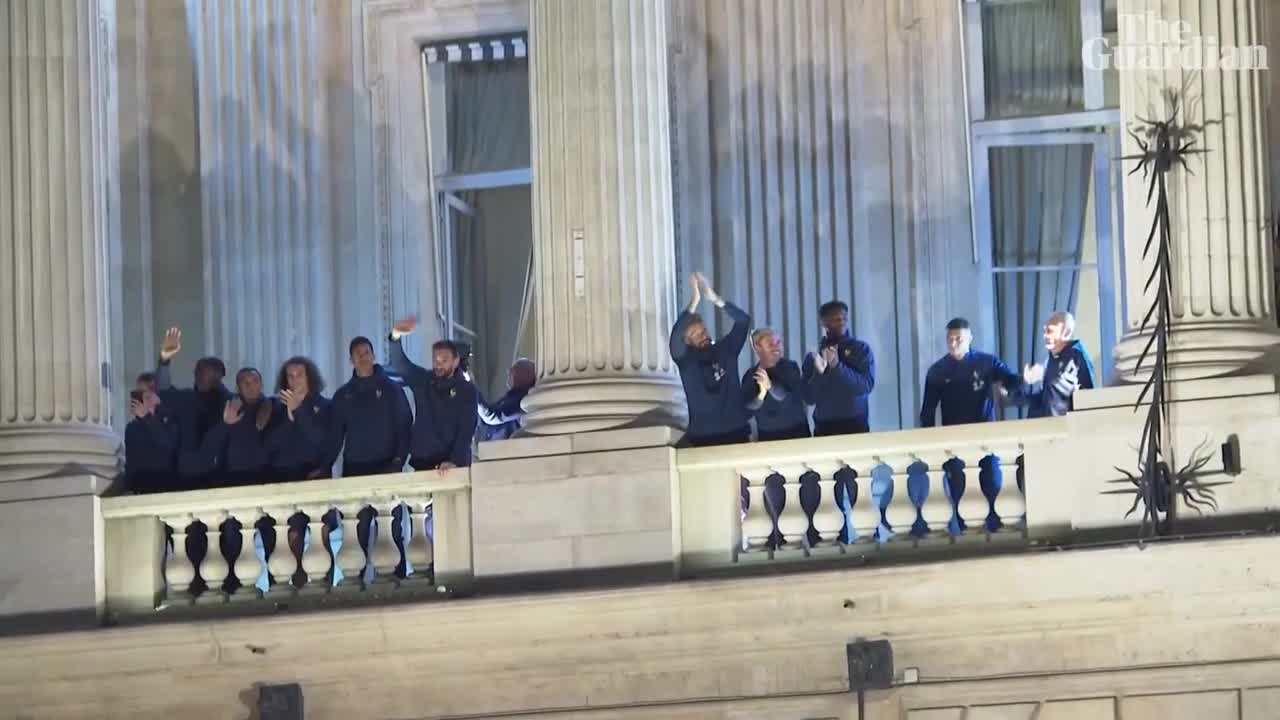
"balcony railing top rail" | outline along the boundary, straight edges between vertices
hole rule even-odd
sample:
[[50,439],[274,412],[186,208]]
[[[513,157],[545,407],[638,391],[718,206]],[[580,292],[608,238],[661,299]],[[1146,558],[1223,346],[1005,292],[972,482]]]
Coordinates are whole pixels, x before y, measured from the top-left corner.
[[880,462],[892,466],[912,458],[927,462],[965,455],[983,449],[1002,457],[1013,455],[1028,444],[1067,437],[1069,431],[1064,417],[985,423],[791,440],[702,448],[687,448],[677,451],[677,464],[681,472],[723,468],[775,467],[837,462],[852,465],[851,460]]

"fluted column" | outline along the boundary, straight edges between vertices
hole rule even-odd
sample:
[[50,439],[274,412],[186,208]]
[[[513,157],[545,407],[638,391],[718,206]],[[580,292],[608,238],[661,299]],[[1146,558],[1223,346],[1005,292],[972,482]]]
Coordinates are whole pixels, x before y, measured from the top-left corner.
[[[1157,70],[1123,68],[1119,71],[1122,116],[1130,129],[1141,132],[1137,118],[1166,119],[1170,113],[1161,93],[1168,89],[1182,92],[1178,125],[1206,125],[1195,146],[1208,152],[1186,157],[1191,169],[1175,168],[1169,175],[1172,268],[1170,370],[1173,378],[1210,377],[1242,369],[1280,341],[1276,331],[1273,267],[1270,239],[1271,198],[1269,190],[1267,76],[1270,71],[1188,67],[1186,50],[1176,58],[1183,66]],[[1170,0],[1121,0],[1118,46],[1186,47],[1187,41],[1172,38],[1171,27],[1187,36],[1213,37],[1220,48],[1264,45],[1263,14],[1269,0],[1215,0],[1193,3]],[[1115,356],[1122,375],[1131,378],[1147,375],[1150,357],[1140,373],[1134,368],[1148,336],[1139,329],[1155,293],[1144,288],[1154,260],[1141,257],[1155,211],[1147,202],[1148,184],[1139,172],[1124,179],[1127,328]],[[1124,156],[1142,153],[1132,137],[1124,137]],[[1141,19],[1148,12],[1166,25]],[[1207,51],[1219,60],[1221,53],[1212,45]],[[1126,160],[1126,173],[1137,161]]]
[[533,0],[530,13],[533,134],[533,193],[538,384],[525,403],[531,433],[552,434],[598,430],[627,425],[677,425],[683,422],[683,401],[667,344],[674,316],[674,272],[665,0]]
[[324,66],[316,0],[207,0],[188,4],[188,20],[194,44],[200,132],[201,212],[205,278],[205,347],[224,358],[231,372],[240,365],[258,366],[267,378],[287,358],[298,353],[313,356],[330,375],[338,369],[329,362],[337,355],[345,356],[345,342],[337,352],[332,332],[336,306],[330,223],[327,121],[323,100]]
[[111,431],[111,397],[106,382],[110,359],[108,250],[113,228],[111,189],[117,158],[114,139],[114,3],[110,0],[0,0],[0,481],[44,476],[76,463],[104,475],[114,475],[117,438]]

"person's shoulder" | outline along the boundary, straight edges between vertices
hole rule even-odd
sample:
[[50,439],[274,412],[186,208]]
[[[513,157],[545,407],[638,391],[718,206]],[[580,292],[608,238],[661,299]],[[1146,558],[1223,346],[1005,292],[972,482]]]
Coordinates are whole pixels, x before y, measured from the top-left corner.
[[949,356],[945,355],[931,363],[931,364],[926,372],[928,378],[943,372],[946,366],[946,363]]
[[846,337],[840,341],[840,346],[843,352],[853,351],[865,355],[871,353],[871,346],[865,341],[855,337]]

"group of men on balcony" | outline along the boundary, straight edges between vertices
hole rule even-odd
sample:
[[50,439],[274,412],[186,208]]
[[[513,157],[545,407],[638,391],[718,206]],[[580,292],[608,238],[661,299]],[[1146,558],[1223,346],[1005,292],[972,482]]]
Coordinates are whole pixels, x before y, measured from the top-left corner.
[[[749,333],[757,362],[739,377],[738,360],[748,336],[752,318],[743,310],[719,297],[702,273],[689,276],[690,302],[674,324],[670,337],[670,350],[681,377],[689,408],[688,441],[692,446],[715,446],[749,441],[754,419],[756,439],[763,441],[870,432],[868,399],[875,386],[875,357],[870,345],[852,336],[848,328],[848,306],[837,299],[823,304],[818,311],[824,333],[816,349],[805,356],[802,366],[786,357],[779,334],[768,327]],[[1029,417],[1061,416],[1072,408],[1075,390],[1092,388],[1096,379],[1088,352],[1075,336],[1075,321],[1070,313],[1057,311],[1045,321],[1043,339],[1049,355],[1047,365],[1031,364],[1018,374],[996,356],[972,349],[972,330],[969,321],[958,317],[946,324],[946,354],[932,365],[925,376],[920,426],[935,426],[940,408],[942,425],[994,421],[1000,401],[1027,406]],[[712,339],[698,308],[704,300],[725,312],[733,324],[719,342]]]
[[[521,358],[508,370],[508,392],[494,404],[486,401],[470,379],[460,347],[447,339],[433,343],[430,369],[414,364],[405,353],[400,338],[416,329],[416,320],[407,318],[395,323],[389,337],[392,373],[376,362],[372,341],[358,336],[348,344],[353,376],[330,398],[323,395],[324,381],[314,361],[300,355],[286,360],[277,373],[274,397],[266,394],[261,372],[248,366],[235,374],[235,393],[224,386],[225,364],[216,357],[203,357],[195,364],[193,388],[175,389],[170,378],[170,363],[181,349],[181,331],[172,327],[164,337],[157,371],[140,375],[130,401],[131,421],[126,430],[126,480],[132,492],[160,492],[329,477],[340,456],[343,477],[399,472],[407,466],[417,470],[446,470],[469,465],[478,428],[483,439],[507,438],[520,427],[522,400],[537,379],[533,362]],[[411,409],[405,388],[414,401]]]
[[[687,441],[696,448],[746,442],[752,437],[751,421],[755,426],[755,439],[766,441],[870,432],[868,397],[875,387],[875,359],[871,347],[848,332],[848,305],[838,300],[823,303],[818,312],[824,332],[816,349],[806,355],[801,365],[786,357],[778,332],[761,327],[750,334],[756,362],[739,377],[738,360],[748,336],[752,318],[740,308],[723,300],[700,272],[689,276],[690,301],[671,329],[670,350],[681,376],[689,411]],[[1044,324],[1043,341],[1049,356],[1046,365],[1028,364],[1020,374],[994,355],[972,349],[971,323],[958,317],[946,324],[946,353],[926,372],[919,426],[932,428],[940,418],[942,426],[995,421],[997,404],[1004,402],[1026,406],[1030,417],[1060,416],[1072,410],[1075,391],[1094,387],[1095,375],[1087,349],[1075,336],[1075,322],[1070,312],[1053,312]],[[697,309],[704,299],[727,314],[733,326],[719,341],[714,341]],[[991,456],[980,463],[980,487],[991,503],[1003,484],[998,460]],[[964,491],[963,465],[954,460],[945,467],[948,493],[955,503]],[[774,514],[785,503],[780,480],[766,484],[765,500]],[[837,503],[849,503],[849,489],[837,484]],[[952,533],[963,529],[958,517],[952,519]],[[988,526],[999,523],[993,504]]]

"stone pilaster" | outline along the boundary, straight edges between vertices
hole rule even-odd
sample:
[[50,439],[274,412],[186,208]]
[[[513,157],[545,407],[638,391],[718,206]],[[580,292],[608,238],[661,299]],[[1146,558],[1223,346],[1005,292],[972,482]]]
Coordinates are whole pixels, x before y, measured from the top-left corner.
[[533,0],[530,10],[533,146],[533,194],[538,385],[526,401],[529,430],[536,434],[558,434],[599,430],[628,425],[680,425],[685,413],[678,379],[669,354],[668,334],[675,315],[673,238],[667,64],[666,0]]
[[118,439],[111,429],[110,354],[108,252],[118,220],[115,102],[114,1],[51,2],[47,0],[0,0],[0,188],[0,318],[0,482],[64,473],[73,463],[103,475],[115,474]]
[[[1180,125],[1206,125],[1196,144],[1208,152],[1187,157],[1191,171],[1179,168],[1170,174],[1169,188],[1172,229],[1172,332],[1170,338],[1170,371],[1173,378],[1210,377],[1243,369],[1280,341],[1276,328],[1270,228],[1271,209],[1268,132],[1267,71],[1222,68],[1218,48],[1264,45],[1263,15],[1269,0],[1217,0],[1205,3],[1187,3],[1174,0],[1121,0],[1119,46],[1183,47],[1178,67],[1153,70],[1126,68],[1119,70],[1122,118],[1134,130],[1138,118],[1166,119],[1169,112],[1161,93],[1170,89],[1181,93]],[[1139,328],[1154,294],[1144,288],[1153,263],[1141,256],[1155,210],[1147,204],[1147,184],[1139,172],[1124,181],[1127,328],[1124,341],[1117,347],[1116,360],[1123,377],[1143,377],[1147,368],[1134,368],[1147,337]],[[1218,46],[1208,46],[1216,66],[1197,69],[1186,67],[1186,36],[1212,37]],[[1131,137],[1124,137],[1124,156],[1142,152]],[[1184,40],[1175,39],[1169,28],[1184,33]],[[1136,161],[1128,160],[1125,171],[1132,169]]]

